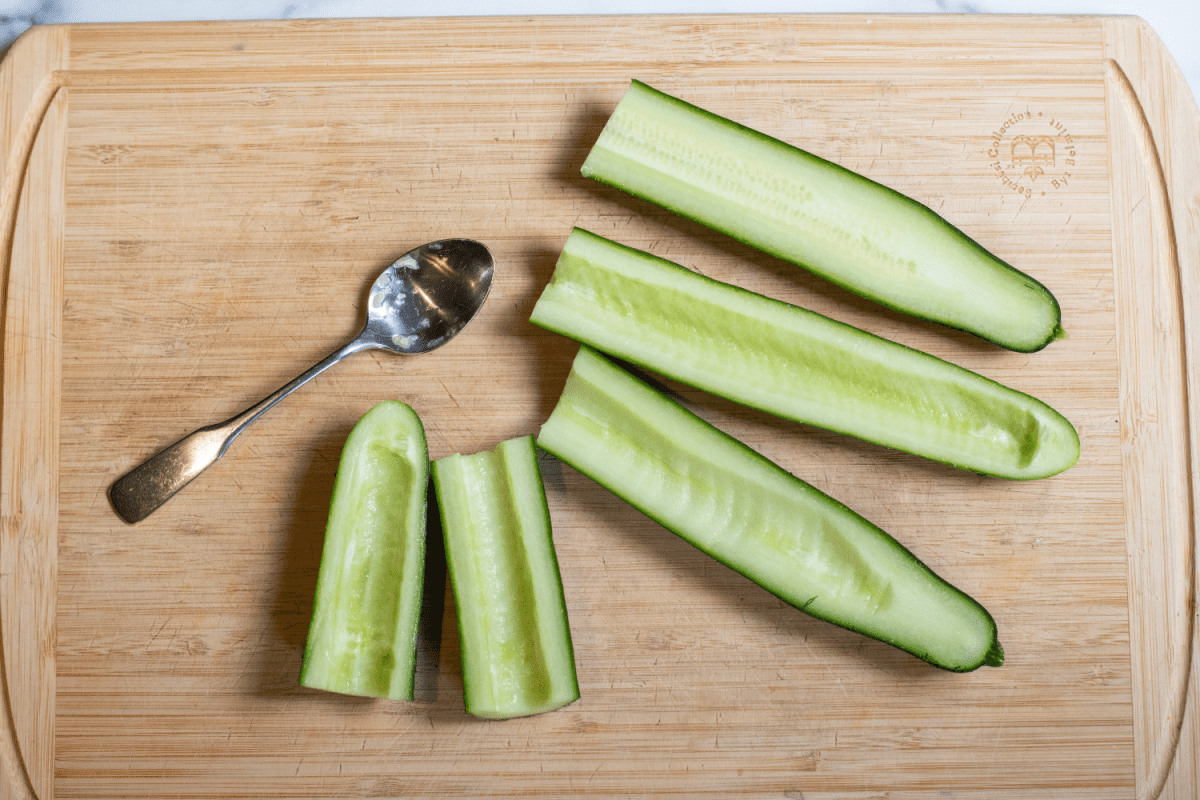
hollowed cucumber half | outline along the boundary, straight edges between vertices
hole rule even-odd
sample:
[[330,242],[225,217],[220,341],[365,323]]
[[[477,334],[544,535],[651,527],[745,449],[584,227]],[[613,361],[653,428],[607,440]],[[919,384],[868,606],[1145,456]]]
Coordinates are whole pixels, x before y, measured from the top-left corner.
[[532,310],[531,321],[597,349],[701,389],[774,414],[984,474],[1013,479],[1043,478],[1070,468],[1079,458],[1079,438],[1072,424],[1044,402],[948,362],[795,306],[706,277],[674,263],[576,228],[567,239],[553,276]]
[[789,473],[592,350],[580,348],[559,401],[537,437],[538,445],[617,495],[699,549],[741,573],[786,602],[814,616],[896,646],[946,670],[962,672],[1003,664],[1003,655],[993,618],[978,602],[943,580],[888,534],[847,507]]
[[763,251],[807,269],[858,294],[896,310],[970,332],[1013,351],[1033,352],[1064,336],[1059,303],[1044,285],[998,258],[924,204],[822,158],[634,81],[615,109],[582,166],[582,174],[634,194],[729,235]]

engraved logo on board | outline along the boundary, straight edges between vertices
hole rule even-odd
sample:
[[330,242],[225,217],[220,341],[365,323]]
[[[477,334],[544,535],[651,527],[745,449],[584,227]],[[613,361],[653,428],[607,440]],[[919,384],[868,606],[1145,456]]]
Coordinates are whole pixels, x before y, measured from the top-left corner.
[[1013,112],[1002,124],[992,131],[987,152],[990,166],[1001,186],[1028,199],[1047,196],[1070,185],[1076,165],[1076,144],[1073,134],[1062,120],[1026,109],[1022,112]]

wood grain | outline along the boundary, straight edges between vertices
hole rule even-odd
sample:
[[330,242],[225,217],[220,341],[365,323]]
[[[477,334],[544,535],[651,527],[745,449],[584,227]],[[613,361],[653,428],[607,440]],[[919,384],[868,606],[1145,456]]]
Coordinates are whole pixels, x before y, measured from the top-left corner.
[[[378,797],[519,796],[898,798],[1194,798],[1198,752],[1194,675],[1194,371],[1200,112],[1157,38],[1132,17],[724,16],[448,19],[105,25],[33,29],[0,67],[5,185],[21,186],[5,283],[0,616],[8,716],[0,720],[0,773],[10,796]],[[398,396],[422,414],[434,459],[535,431],[555,403],[575,347],[526,321],[568,231],[577,224],[722,279],[805,306],[938,355],[1047,400],[1076,424],[1084,446],[1079,464],[1060,477],[1021,484],[984,478],[762,415],[673,385],[697,412],[876,522],[995,614],[1009,659],[1003,668],[944,674],[886,646],[810,619],[695,551],[551,457],[542,459],[576,651],[582,700],[559,712],[501,723],[464,714],[453,603],[444,592],[441,630],[422,639],[421,700],[402,705],[304,691],[296,684],[335,462],[350,425],[376,401]],[[1013,354],[881,309],[713,233],[578,176],[579,163],[633,76],[801,146],[918,198],[1053,289],[1070,337],[1035,355]],[[482,315],[446,349],[411,359],[364,353],[322,376],[257,423],[219,464],[144,523],[126,527],[106,505],[111,480],[169,441],[255,402],[354,333],[368,283],[381,266],[418,243],[448,235],[483,239],[499,258],[495,286]],[[1055,159],[1018,159],[1018,136],[1054,141]],[[23,160],[21,124],[39,119]]]

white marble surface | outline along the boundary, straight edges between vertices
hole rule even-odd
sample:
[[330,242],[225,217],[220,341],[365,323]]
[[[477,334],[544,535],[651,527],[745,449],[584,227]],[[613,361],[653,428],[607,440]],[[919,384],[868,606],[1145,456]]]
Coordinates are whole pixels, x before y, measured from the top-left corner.
[[782,12],[946,13],[1135,14],[1146,20],[1157,32],[1182,69],[1195,97],[1200,98],[1200,5],[1196,0],[1140,0],[1136,3],[1117,0],[508,0],[502,4],[475,0],[253,0],[123,0],[0,0],[0,51],[4,51],[19,34],[35,23],[93,22],[358,17],[569,14],[602,13],[777,13]]

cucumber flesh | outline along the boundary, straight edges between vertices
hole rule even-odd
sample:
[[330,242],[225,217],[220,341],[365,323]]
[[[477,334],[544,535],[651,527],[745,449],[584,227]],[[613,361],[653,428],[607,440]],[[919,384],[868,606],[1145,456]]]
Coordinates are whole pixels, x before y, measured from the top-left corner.
[[352,695],[411,700],[414,694],[416,634],[422,599],[429,464],[424,428],[416,412],[400,401],[386,401],[370,409],[355,426],[345,443],[336,476],[315,593],[314,607],[299,681],[303,686]]
[[817,274],[856,293],[901,312],[962,329],[1014,351],[1033,352],[1064,336],[1059,303],[1045,286],[1001,260],[923,204],[824,159],[661,92],[634,80],[582,165],[582,174],[649,200]]
[[434,461],[433,474],[446,545],[447,562],[455,599],[461,645],[465,706],[475,716],[500,719],[535,714],[563,707],[579,697],[569,623],[540,470],[532,436],[502,442],[495,450],[467,456],[455,455]]
[[980,604],[943,580],[888,534],[837,501],[790,474],[588,348],[580,348],[559,401],[538,435],[536,444],[593,479],[693,545],[747,577],[790,604],[814,616],[896,646],[946,670],[963,672],[1004,662],[994,620]]
[[594,348],[704,390],[783,417],[863,439],[976,472],[1012,479],[1043,478],[1067,469],[1079,459],[1079,438],[1073,426],[1059,413],[1041,401],[938,358],[873,335],[815,313],[702,276],[679,265],[578,229],[568,237],[552,278],[533,308],[531,321]]

